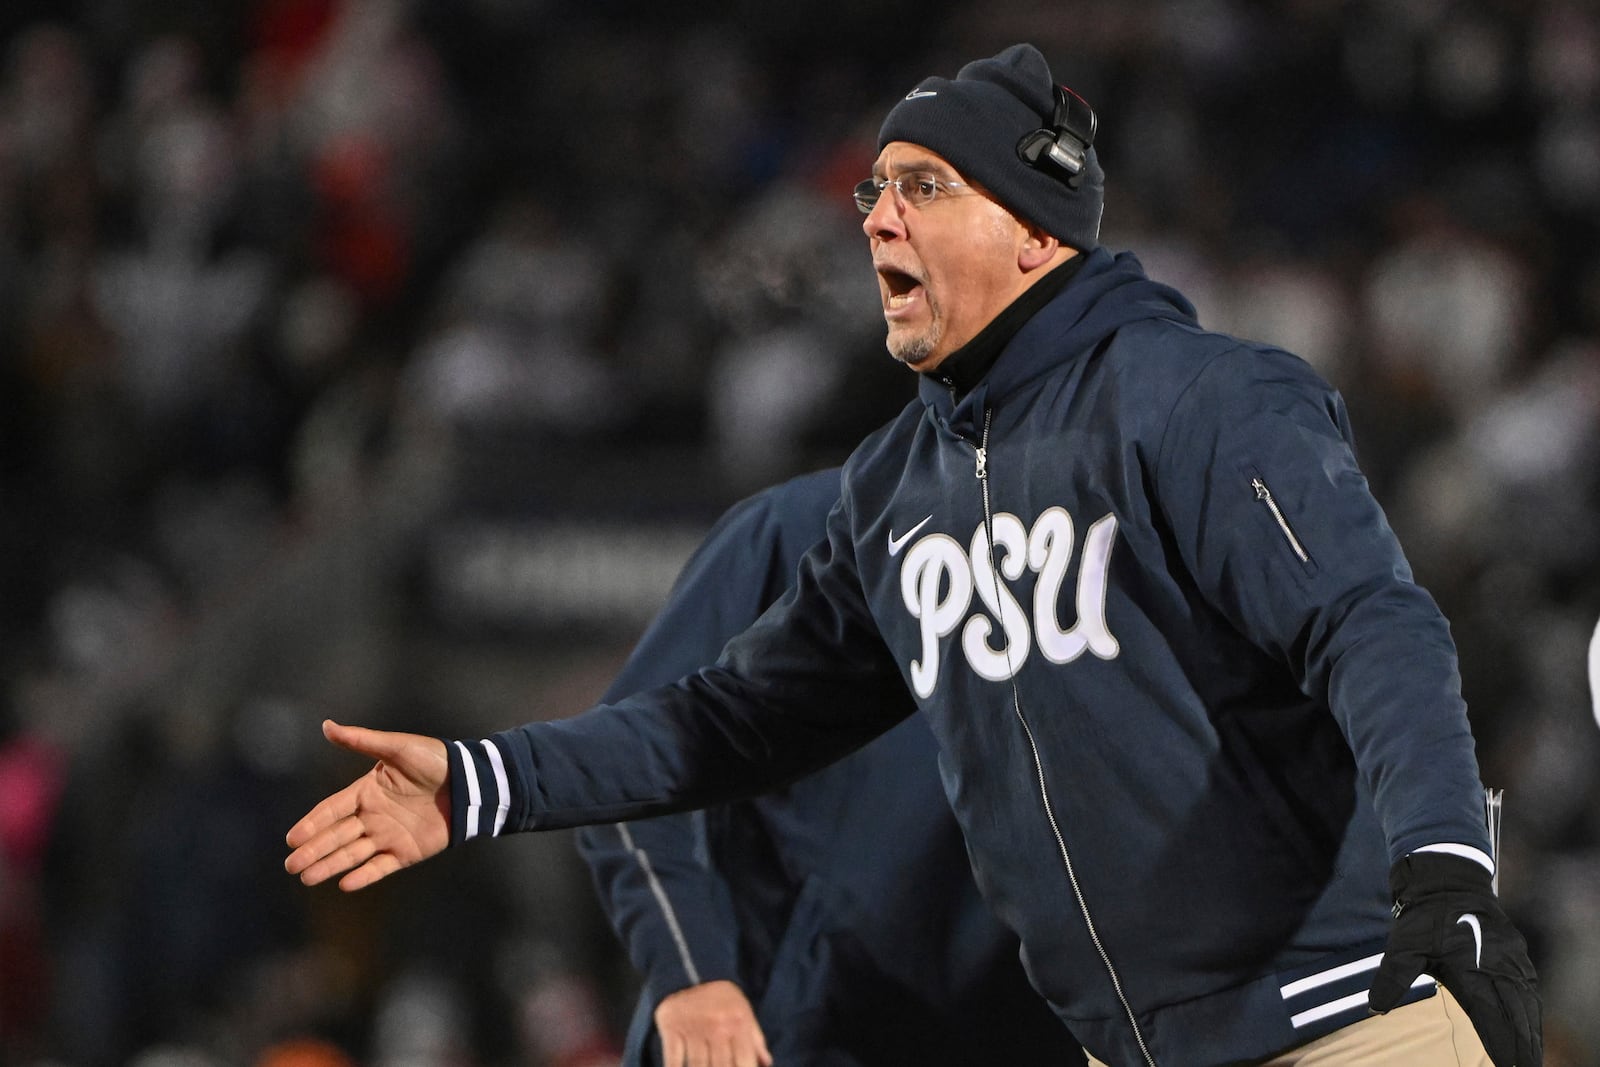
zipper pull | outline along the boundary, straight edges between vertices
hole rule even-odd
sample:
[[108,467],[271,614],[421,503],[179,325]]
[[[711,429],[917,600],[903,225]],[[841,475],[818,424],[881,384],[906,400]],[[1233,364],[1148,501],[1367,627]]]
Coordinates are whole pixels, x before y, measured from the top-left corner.
[[980,441],[975,445],[976,455],[976,477],[980,480],[985,480],[987,476],[987,445],[992,419],[992,409],[986,408],[984,412],[984,421]]
[[1271,500],[1271,494],[1264,482],[1259,476],[1252,478],[1252,486],[1255,491],[1257,499],[1264,502]]

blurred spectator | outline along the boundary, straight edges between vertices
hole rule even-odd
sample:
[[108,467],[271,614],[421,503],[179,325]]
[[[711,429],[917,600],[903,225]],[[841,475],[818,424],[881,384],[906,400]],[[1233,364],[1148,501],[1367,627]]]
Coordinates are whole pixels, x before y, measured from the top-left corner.
[[62,747],[30,730],[16,730],[9,720],[0,734],[0,1049],[34,1053],[44,1049],[44,1021],[48,1015],[51,968],[46,949],[42,868],[64,779]]
[[701,268],[701,297],[726,326],[725,340],[712,355],[707,392],[710,446],[728,483],[752,491],[794,473],[822,428],[836,418],[847,385],[857,381],[852,365],[880,357],[881,317],[868,261],[861,255],[858,214],[841,189],[823,188],[804,174],[800,180],[774,181],[730,221],[725,235],[708,250]]
[[518,199],[491,214],[487,231],[463,250],[440,284],[440,323],[419,348],[405,374],[404,388],[414,409],[447,425],[531,430],[560,435],[590,435],[620,423],[627,415],[627,396],[596,349],[607,307],[607,264],[592,247],[558,224],[558,216],[536,202]]
[[1527,333],[1526,279],[1520,264],[1451,216],[1449,209],[1422,196],[1402,206],[1395,243],[1379,255],[1367,274],[1364,296],[1373,349],[1369,366],[1385,384],[1420,401],[1440,404],[1451,421],[1460,421],[1502,384]]

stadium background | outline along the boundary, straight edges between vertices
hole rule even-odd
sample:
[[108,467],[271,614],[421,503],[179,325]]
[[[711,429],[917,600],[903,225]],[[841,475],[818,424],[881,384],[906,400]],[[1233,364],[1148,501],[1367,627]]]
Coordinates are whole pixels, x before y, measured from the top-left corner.
[[604,1064],[632,987],[563,834],[456,853],[355,897],[304,889],[281,872],[283,831],[313,800],[361,769],[320,741],[320,718],[462,736],[578,709],[602,688],[698,536],[726,503],[778,477],[832,461],[912,394],[881,348],[881,321],[849,188],[869,167],[878,117],[915,79],[1027,38],[1099,109],[1109,192],[1104,238],[1192,296],[1207,325],[1283,344],[1317,364],[1348,396],[1364,463],[1416,566],[1454,622],[1486,780],[1508,789],[1503,890],[1545,976],[1550,1064],[1600,1064],[1600,746],[1581,671],[1600,600],[1600,24],[1592,4],[1546,0],[1074,0],[657,4],[633,0],[81,0],[10,0],[0,12],[0,1018],[0,1064],[548,1065]]

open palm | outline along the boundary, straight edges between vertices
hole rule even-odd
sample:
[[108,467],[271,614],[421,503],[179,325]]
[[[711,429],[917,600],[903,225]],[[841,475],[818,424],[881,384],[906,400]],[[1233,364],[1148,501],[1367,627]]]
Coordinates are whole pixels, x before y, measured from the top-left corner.
[[343,873],[338,884],[343,891],[355,891],[440,852],[448,845],[450,808],[448,757],[443,741],[421,735],[345,726],[327,719],[322,729],[329,742],[378,761],[365,775],[320,802],[290,829],[285,839],[292,851],[285,861],[285,869],[309,886]]

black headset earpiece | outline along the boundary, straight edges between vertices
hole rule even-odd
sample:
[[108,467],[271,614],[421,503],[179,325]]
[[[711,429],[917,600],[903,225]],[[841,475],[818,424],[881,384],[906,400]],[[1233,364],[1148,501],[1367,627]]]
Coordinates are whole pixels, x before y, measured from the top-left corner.
[[1057,84],[1054,88],[1054,112],[1051,127],[1038,129],[1023,136],[1017,144],[1017,154],[1025,163],[1038,169],[1054,172],[1070,186],[1076,189],[1087,163],[1087,155],[1097,132],[1097,116],[1088,103],[1075,93]]

